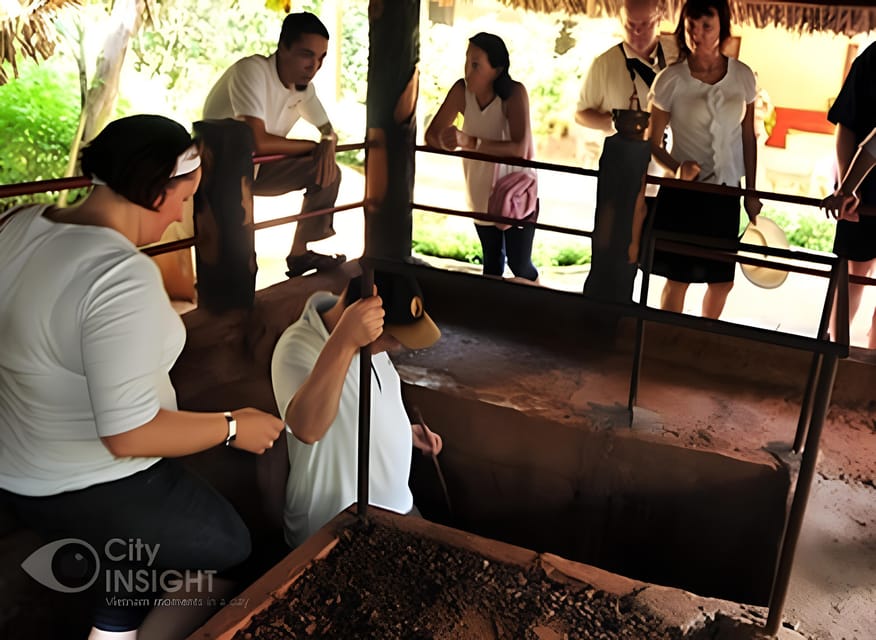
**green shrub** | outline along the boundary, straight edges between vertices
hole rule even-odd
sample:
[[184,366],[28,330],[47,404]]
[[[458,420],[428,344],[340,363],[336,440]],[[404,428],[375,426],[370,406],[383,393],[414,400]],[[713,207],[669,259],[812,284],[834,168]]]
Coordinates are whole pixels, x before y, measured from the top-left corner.
[[[53,179],[64,175],[72,142],[78,126],[79,116],[79,88],[75,73],[65,74],[46,64],[24,63],[20,76],[0,88],[0,130],[4,131],[4,143],[0,152],[0,183],[5,184]],[[0,210],[23,202],[51,202],[56,199],[57,193],[43,193],[2,199]]]
[[591,253],[589,245],[583,243],[579,245],[552,243],[547,243],[541,246],[536,242],[533,252],[533,261],[538,266],[554,266],[559,267],[584,265],[590,263],[591,259]]
[[[463,261],[475,264],[482,264],[483,260],[481,245],[474,229],[468,230],[452,229],[449,216],[415,212],[412,245],[413,251],[420,254]],[[585,241],[576,242],[565,237],[559,237],[555,234],[543,234],[541,237],[537,231],[532,253],[533,263],[538,267],[554,266],[559,267],[589,264],[591,259],[590,245]]]
[[454,232],[442,229],[439,225],[427,225],[421,226],[415,225],[413,233],[412,250],[417,253],[431,256],[458,260],[475,264],[482,264],[482,253],[479,240],[473,231],[469,233],[458,231]]
[[809,212],[791,213],[765,207],[763,211],[764,215],[772,220],[784,230],[791,245],[817,251],[831,252],[832,250],[836,225],[834,221],[826,219]]
[[365,149],[356,149],[354,150],[341,151],[336,153],[336,163],[352,167],[364,173],[365,159]]

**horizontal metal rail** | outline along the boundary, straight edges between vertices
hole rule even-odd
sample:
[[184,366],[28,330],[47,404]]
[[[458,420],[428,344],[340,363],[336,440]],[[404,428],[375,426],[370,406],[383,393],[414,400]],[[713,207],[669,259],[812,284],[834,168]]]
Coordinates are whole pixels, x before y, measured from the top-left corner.
[[[0,185],[0,198],[44,192],[87,187],[92,185],[91,180],[84,176],[72,177],[23,183]],[[281,218],[263,221],[252,225],[254,231],[290,223],[303,219],[325,215],[357,208],[364,206],[365,200],[358,202],[292,215]],[[196,241],[195,236],[142,247],[142,252],[150,256],[154,256],[188,248],[194,246]],[[253,164],[266,164],[284,159],[289,156],[282,154],[253,154]],[[365,149],[366,142],[337,145],[336,152]]]
[[[740,197],[748,196],[819,208],[822,201],[816,198],[704,183],[648,175],[645,179],[648,183],[680,189]],[[598,171],[554,163],[548,163],[515,157],[498,156],[463,150],[449,151],[419,144],[416,149],[423,152],[531,168],[548,170],[575,175],[598,177]],[[480,212],[466,212],[416,203],[412,203],[412,207],[420,210],[471,218],[475,220],[513,224],[517,226],[532,226],[537,229],[585,237],[593,237],[591,231],[499,217]],[[738,250],[754,253],[829,264],[826,260],[816,257],[835,255],[803,249],[784,249],[741,244]],[[804,268],[785,268],[783,263],[761,260],[735,254],[734,260],[741,263],[823,276],[822,272],[809,271]],[[849,273],[849,284],[876,286],[876,279]],[[673,239],[680,242],[699,242],[696,236],[674,234]],[[704,255],[700,252],[693,252],[676,245],[679,253],[717,258],[715,254]],[[669,249],[664,240],[657,246]]]
[[[367,201],[362,201],[291,215],[280,218],[267,220],[242,226],[252,226],[254,231],[287,224],[300,220],[360,208],[364,206]],[[148,246],[142,249],[143,253],[153,256],[191,247],[196,244],[196,236],[192,236],[185,238]]]
[[[91,180],[84,176],[71,177],[29,182],[0,185],[0,199],[23,195],[88,187],[92,185]],[[257,155],[253,154],[253,160],[254,164],[264,164],[280,160],[287,156],[280,154],[269,154]],[[341,151],[365,149],[367,144],[363,142],[341,145],[337,145],[336,151]]]

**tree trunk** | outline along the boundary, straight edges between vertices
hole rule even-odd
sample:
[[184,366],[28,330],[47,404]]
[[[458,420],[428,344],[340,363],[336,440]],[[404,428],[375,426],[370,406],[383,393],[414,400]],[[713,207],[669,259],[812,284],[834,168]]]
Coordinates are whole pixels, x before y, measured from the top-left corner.
[[[114,113],[118,92],[120,75],[130,41],[142,24],[146,4],[144,0],[115,0],[110,17],[111,27],[97,61],[95,73],[85,101],[85,123],[82,140],[90,140],[99,132]],[[77,147],[78,141],[72,146]]]

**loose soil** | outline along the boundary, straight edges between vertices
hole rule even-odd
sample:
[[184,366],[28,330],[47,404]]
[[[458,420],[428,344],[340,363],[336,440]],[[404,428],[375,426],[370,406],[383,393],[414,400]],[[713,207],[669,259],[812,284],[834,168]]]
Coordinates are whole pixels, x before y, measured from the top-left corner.
[[315,563],[291,585],[284,597],[253,617],[250,625],[233,636],[235,640],[282,640],[298,638],[389,638],[466,640],[513,639],[559,640],[565,638],[670,640],[713,637],[706,628],[687,635],[677,628],[666,628],[661,621],[634,602],[634,594],[620,597],[583,584],[565,584],[549,578],[540,567],[523,567],[489,560],[478,553],[446,545],[387,526],[370,523],[343,530],[338,543],[325,559]]

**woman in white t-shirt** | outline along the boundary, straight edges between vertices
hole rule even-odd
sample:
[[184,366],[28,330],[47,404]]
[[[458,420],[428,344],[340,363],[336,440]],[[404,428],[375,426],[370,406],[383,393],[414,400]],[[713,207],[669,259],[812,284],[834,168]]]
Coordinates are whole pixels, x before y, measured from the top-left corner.
[[[756,189],[756,139],[754,126],[756,82],[753,72],[744,64],[723,54],[720,49],[730,36],[730,11],[726,0],[689,0],[682,9],[675,35],[681,52],[680,61],[658,73],[651,90],[651,140],[653,157],[661,164],[675,173],[678,179],[738,187],[743,176],[748,189]],[[654,225],[654,230],[708,237],[712,245],[733,250],[739,245],[739,197],[713,194],[663,186],[658,197]],[[661,309],[683,312],[686,292],[691,282],[705,282],[709,285],[702,304],[702,316],[719,318],[733,284],[735,263],[655,250],[652,273],[668,278],[661,296]],[[754,221],[763,206],[756,197],[745,197],[744,206],[750,220]],[[669,125],[673,141],[671,153],[665,148],[663,130]]]
[[[512,79],[509,73],[509,55],[504,40],[493,34],[482,32],[470,38],[466,53],[465,76],[454,84],[426,131],[425,142],[432,147],[448,150],[463,149],[493,155],[532,159],[533,155],[528,93],[524,85]],[[538,281],[538,271],[530,259],[535,228],[531,226],[501,228],[492,222],[475,221],[475,227],[482,245],[484,274],[499,277],[503,276],[506,259],[514,275],[532,281]],[[467,200],[471,211],[482,214],[487,212],[490,195],[496,176],[496,163],[464,158],[463,163]],[[460,114],[463,118],[461,130],[452,124]]]
[[[201,173],[198,148],[184,127],[162,116],[138,115],[112,122],[82,150],[81,165],[95,186],[86,199],[68,208],[41,205],[21,207],[0,216],[0,453],[0,499],[50,543],[66,539],[68,544],[42,547],[22,565],[40,583],[63,592],[93,590],[96,601],[90,640],[106,638],[133,639],[158,590],[185,588],[177,596],[206,599],[221,582],[213,575],[245,560],[250,550],[249,532],[237,513],[225,499],[173,459],[224,444],[259,454],[271,446],[284,427],[278,417],[250,408],[221,413],[178,411],[169,373],[185,342],[185,327],[168,300],[157,265],[136,248],[158,241],[170,222],[181,219],[184,204],[197,190]],[[179,635],[166,629],[163,638]]]

